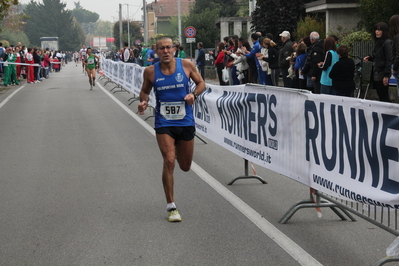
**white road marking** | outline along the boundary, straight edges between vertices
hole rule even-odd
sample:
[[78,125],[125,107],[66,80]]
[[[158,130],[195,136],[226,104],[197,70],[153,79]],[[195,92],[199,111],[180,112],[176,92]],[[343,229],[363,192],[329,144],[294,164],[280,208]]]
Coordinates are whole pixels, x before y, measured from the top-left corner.
[[0,103],[0,108],[2,108],[11,98],[23,88],[26,86],[24,85],[22,86],[16,90],[10,95]]
[[[191,169],[204,181],[235,207],[249,219],[253,223],[265,233],[265,234],[282,248],[301,265],[308,266],[321,266],[323,265],[319,262],[297,244],[284,234],[247,204],[218,181],[210,175],[202,168],[193,161]],[[98,84],[101,89],[124,110],[130,115],[146,129],[155,136],[155,130],[136,114],[107,90],[100,84]]]

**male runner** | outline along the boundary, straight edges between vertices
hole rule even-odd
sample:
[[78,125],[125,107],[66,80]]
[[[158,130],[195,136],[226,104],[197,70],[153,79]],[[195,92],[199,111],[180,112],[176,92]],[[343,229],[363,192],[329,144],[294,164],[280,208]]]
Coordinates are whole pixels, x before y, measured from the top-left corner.
[[96,55],[92,53],[92,49],[90,47],[85,51],[87,52],[85,61],[84,62],[88,78],[89,78],[90,90],[92,90],[95,85],[96,71],[96,66],[98,65],[100,58]]
[[79,52],[82,63],[83,72],[86,76],[85,66],[86,50],[87,52],[86,45],[83,44],[82,47]]
[[[171,39],[167,37],[161,37],[157,42],[155,49],[161,61],[144,69],[144,78],[140,95],[140,102],[138,106],[139,113],[143,115],[148,105],[150,90],[154,87],[156,102],[155,129],[157,142],[163,158],[163,167],[162,180],[167,203],[168,220],[171,222],[178,222],[182,220],[174,202],[173,186],[174,182],[173,173],[176,159],[182,171],[189,171],[191,166],[193,156],[195,125],[192,106],[196,98],[202,93],[205,88],[205,83],[201,77],[195,66],[191,61],[179,58],[174,58],[174,52],[173,43]],[[196,86],[195,90],[191,93],[188,85],[190,78],[195,82]]]
[[76,67],[77,67],[79,59],[79,54],[76,50],[73,55],[74,60]]

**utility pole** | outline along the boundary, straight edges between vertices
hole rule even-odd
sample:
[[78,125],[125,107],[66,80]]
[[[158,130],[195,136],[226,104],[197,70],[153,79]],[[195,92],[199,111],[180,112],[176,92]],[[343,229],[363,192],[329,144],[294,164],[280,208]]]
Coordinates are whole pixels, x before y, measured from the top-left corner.
[[180,2],[181,4],[180,0],[178,0],[178,36],[179,44],[182,45],[181,34],[181,7]]
[[148,22],[147,13],[146,4],[146,0],[143,0],[143,9],[144,17],[143,15],[144,21],[143,20],[144,28],[144,42],[147,46],[148,44]]
[[127,5],[127,18],[128,16],[127,20],[128,26],[127,24],[128,28],[128,46],[130,50],[130,26],[129,11],[129,4],[125,4]]
[[120,43],[120,47],[119,49],[123,48],[122,39],[122,4],[119,4],[119,33]]

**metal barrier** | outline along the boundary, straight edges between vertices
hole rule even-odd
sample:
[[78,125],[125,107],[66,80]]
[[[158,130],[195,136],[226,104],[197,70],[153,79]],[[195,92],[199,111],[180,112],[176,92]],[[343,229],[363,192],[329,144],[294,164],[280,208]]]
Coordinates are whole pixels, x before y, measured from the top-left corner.
[[[398,215],[398,210],[387,207],[363,204],[329,196],[311,188],[310,196],[310,200],[303,200],[296,203],[287,211],[279,221],[279,223],[285,224],[299,210],[303,208],[316,208],[329,207],[343,220],[347,220],[338,210],[342,211],[346,215],[353,221],[357,221],[349,213],[349,212],[379,227],[396,236],[399,236],[398,223],[399,218]],[[390,262],[399,261],[399,256],[388,256],[376,262],[375,266],[380,266]]]
[[[363,42],[355,42],[353,45],[353,54],[363,58],[371,54],[372,51],[374,47],[374,42],[370,41],[367,41]],[[363,64],[362,73],[362,78],[363,82],[370,83],[370,78],[372,65],[371,63],[369,64]]]

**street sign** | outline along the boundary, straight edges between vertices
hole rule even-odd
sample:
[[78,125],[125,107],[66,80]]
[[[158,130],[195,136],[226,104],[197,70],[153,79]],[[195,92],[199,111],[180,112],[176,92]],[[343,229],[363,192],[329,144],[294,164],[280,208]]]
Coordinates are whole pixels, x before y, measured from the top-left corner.
[[192,38],[196,36],[196,29],[194,27],[190,26],[186,28],[184,32],[186,37],[188,38]]
[[186,43],[195,43],[196,42],[196,38],[186,38]]

